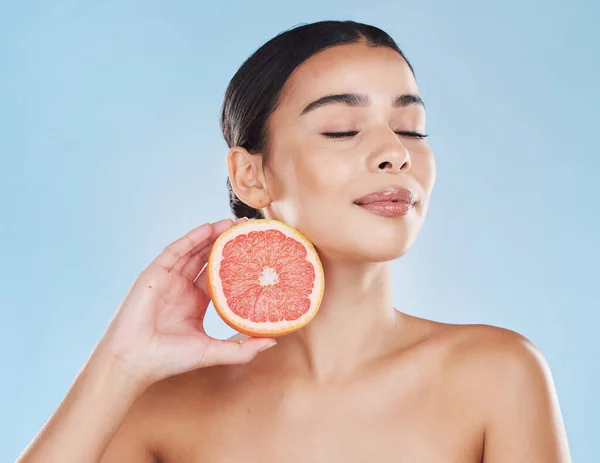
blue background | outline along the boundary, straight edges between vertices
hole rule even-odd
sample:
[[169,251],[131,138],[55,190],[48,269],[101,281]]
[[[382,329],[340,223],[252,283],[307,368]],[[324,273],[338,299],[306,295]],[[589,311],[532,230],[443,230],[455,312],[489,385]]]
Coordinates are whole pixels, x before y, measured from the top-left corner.
[[[0,327],[0,461],[13,461],[57,407],[138,273],[169,243],[201,223],[228,217],[225,155],[227,150],[218,126],[220,104],[228,81],[246,57],[272,36],[295,25],[325,19],[352,19],[381,27],[394,37],[416,70],[420,92],[427,104],[429,141],[437,156],[438,179],[424,229],[409,254],[393,263],[394,307],[409,313],[450,323],[485,323],[516,330],[534,342],[547,358],[554,375],[574,462],[598,462],[599,369],[598,324],[600,154],[597,147],[600,67],[599,7],[597,2],[519,1],[307,1],[285,3],[273,1],[210,3],[186,1],[54,1],[4,2],[0,10],[0,305],[2,316]],[[206,323],[209,334],[224,338],[232,334],[211,309]]]

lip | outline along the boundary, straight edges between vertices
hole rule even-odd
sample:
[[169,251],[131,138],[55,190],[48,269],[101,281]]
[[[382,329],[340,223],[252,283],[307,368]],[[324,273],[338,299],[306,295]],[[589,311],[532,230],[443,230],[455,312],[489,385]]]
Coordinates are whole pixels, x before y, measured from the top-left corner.
[[409,203],[401,201],[395,202],[387,201],[389,202],[376,202],[363,205],[356,204],[357,206],[370,212],[380,216],[387,217],[399,217],[408,216],[411,212],[413,210],[413,206]]
[[390,187],[379,191],[373,192],[355,200],[354,204],[361,206],[377,203],[396,203],[401,202],[406,203],[411,206],[415,206],[416,198],[412,191],[406,188],[400,187]]

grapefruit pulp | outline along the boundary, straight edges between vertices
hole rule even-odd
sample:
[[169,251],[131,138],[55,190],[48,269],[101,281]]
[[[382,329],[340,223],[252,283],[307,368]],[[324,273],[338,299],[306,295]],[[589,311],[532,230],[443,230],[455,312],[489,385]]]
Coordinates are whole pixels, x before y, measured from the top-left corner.
[[263,337],[276,337],[296,331],[309,323],[316,314],[322,301],[324,286],[324,276],[322,264],[312,243],[298,230],[283,222],[269,219],[256,219],[234,225],[221,234],[214,242],[207,264],[207,277],[210,294],[215,309],[224,322],[237,331],[250,336]]

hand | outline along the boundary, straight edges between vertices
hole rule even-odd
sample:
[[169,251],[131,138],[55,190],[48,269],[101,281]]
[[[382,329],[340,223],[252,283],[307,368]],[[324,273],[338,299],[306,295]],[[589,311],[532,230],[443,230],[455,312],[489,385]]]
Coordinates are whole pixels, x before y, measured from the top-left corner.
[[98,347],[102,354],[108,354],[111,359],[116,359],[139,379],[151,383],[167,377],[199,368],[222,364],[241,364],[249,362],[262,350],[275,345],[275,340],[270,338],[248,338],[241,342],[213,339],[204,332],[203,321],[210,300],[205,269],[200,273],[206,263],[213,244],[219,235],[234,224],[248,219],[240,219],[234,222],[229,218],[212,224],[207,223],[192,230],[176,241],[167,246],[163,251],[138,277],[121,303]]

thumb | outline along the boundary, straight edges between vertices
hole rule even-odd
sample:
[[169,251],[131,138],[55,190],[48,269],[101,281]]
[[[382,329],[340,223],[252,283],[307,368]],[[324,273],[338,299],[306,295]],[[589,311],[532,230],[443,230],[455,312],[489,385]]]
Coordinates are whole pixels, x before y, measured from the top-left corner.
[[277,344],[276,340],[271,338],[255,338],[251,337],[239,342],[228,340],[222,340],[212,339],[206,349],[204,357],[202,362],[203,366],[224,365],[244,364],[249,362],[261,352]]

